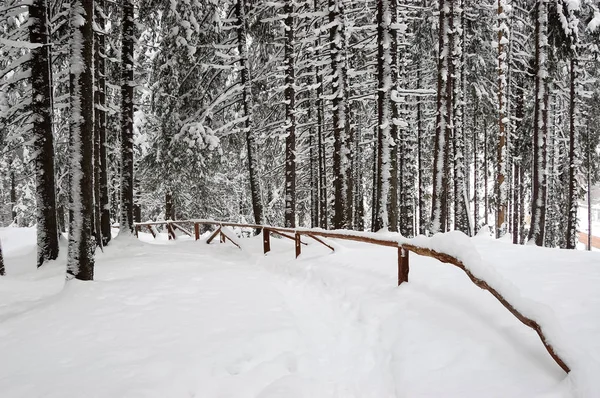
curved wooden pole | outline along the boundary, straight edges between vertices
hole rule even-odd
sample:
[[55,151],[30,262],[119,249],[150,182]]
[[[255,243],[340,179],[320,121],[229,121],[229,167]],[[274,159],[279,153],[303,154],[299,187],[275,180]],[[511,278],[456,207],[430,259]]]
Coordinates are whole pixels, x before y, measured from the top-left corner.
[[538,335],[547,351],[554,360],[566,373],[570,373],[570,369],[563,359],[559,356],[547,340],[540,325],[537,322],[521,313],[500,294],[497,290],[490,286],[487,282],[476,277],[471,272],[461,261],[454,257],[445,253],[441,253],[433,250],[408,244],[401,244],[404,248],[420,255],[434,258],[442,262],[454,265],[464,271],[472,282],[480,288],[489,292],[510,312],[521,322],[535,331]]

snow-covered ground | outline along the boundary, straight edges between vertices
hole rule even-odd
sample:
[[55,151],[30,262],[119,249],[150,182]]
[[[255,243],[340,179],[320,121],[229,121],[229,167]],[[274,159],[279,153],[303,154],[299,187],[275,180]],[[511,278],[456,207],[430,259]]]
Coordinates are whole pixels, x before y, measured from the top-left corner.
[[[184,239],[169,243],[163,234],[155,242],[150,235],[141,234],[141,242],[134,239],[116,239],[97,259],[95,282],[64,282],[64,258],[35,270],[35,230],[8,228],[0,230],[8,276],[0,278],[0,397],[254,397],[258,398],[293,397],[385,398],[390,397],[600,397],[581,364],[568,376],[553,362],[534,332],[522,325],[488,293],[476,288],[459,269],[432,259],[412,255],[409,283],[396,287],[396,249],[337,241],[335,254],[319,244],[310,242],[299,259],[294,259],[293,241],[272,239],[272,252],[263,256],[261,237],[240,240],[243,251],[228,243],[207,244]],[[549,306],[580,356],[593,365],[600,362],[600,254],[519,246],[480,237],[471,240],[482,257],[519,289],[524,297]]]

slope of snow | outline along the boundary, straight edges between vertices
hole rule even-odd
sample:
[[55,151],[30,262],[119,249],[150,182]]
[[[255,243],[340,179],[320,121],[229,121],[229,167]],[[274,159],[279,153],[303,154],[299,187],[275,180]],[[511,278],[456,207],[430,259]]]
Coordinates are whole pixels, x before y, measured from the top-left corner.
[[[489,294],[475,287],[459,269],[433,260],[412,255],[409,283],[396,287],[396,249],[336,240],[336,253],[309,239],[299,259],[294,259],[293,241],[271,238],[272,252],[263,256],[261,236],[242,240],[243,251],[231,244],[195,242],[183,236],[173,243],[163,233],[155,240],[148,234],[140,233],[140,240],[118,238],[98,256],[94,282],[64,282],[65,258],[35,270],[35,234],[35,230],[0,229],[9,275],[0,279],[0,397],[19,397],[277,397],[557,397],[588,396],[575,372],[568,377],[552,360],[534,333],[520,323]],[[513,283],[526,298],[550,306],[569,338],[586,349],[591,361],[600,362],[600,293],[600,258],[598,254],[514,246],[489,239],[473,238],[476,249],[499,274]]]

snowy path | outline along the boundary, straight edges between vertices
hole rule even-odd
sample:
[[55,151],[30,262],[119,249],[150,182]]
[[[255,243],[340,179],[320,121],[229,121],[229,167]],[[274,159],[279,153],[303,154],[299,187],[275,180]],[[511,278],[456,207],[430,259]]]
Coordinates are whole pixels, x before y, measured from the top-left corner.
[[[151,245],[136,242],[117,242],[98,258],[95,283],[71,283],[62,291],[62,268],[54,263],[45,269],[0,280],[0,396],[5,397],[349,397],[570,397],[569,386],[561,369],[550,359],[534,333],[519,323],[488,294],[474,287],[459,270],[426,258],[412,257],[410,284],[395,288],[395,250],[358,244],[341,245],[334,255],[319,245],[308,245],[300,259],[294,260],[292,242],[274,240],[272,254],[262,256],[260,239],[243,239],[244,252],[229,244],[206,244],[189,240]],[[585,308],[573,315],[567,309],[563,314],[575,323],[577,316],[597,316],[582,334],[586,339],[598,334],[600,309],[597,293]],[[548,289],[530,289],[534,298],[544,300]],[[536,273],[535,269],[520,278],[526,288]],[[515,268],[502,269],[507,276],[517,275]],[[600,282],[600,273],[595,273],[590,283]],[[576,305],[577,298],[572,297],[568,305]]]

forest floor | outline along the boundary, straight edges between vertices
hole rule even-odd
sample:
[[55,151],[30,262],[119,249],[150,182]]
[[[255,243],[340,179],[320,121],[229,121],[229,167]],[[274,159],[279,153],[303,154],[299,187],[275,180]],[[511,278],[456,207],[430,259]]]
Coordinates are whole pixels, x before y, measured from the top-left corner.
[[[300,259],[294,259],[293,241],[272,239],[272,252],[263,256],[261,237],[241,239],[242,248],[216,242],[209,245],[183,238],[173,242],[141,233],[141,239],[117,238],[97,258],[94,282],[71,281],[65,286],[65,257],[35,270],[35,229],[0,228],[8,275],[0,278],[0,397],[146,397],[367,398],[410,397],[554,397],[588,396],[594,386],[576,369],[568,376],[552,361],[536,334],[518,321],[488,293],[479,289],[457,268],[431,259],[412,255],[409,283],[396,287],[397,258],[395,249],[337,241],[335,254],[317,243],[304,247]],[[529,299],[548,305],[571,341],[584,349],[589,361],[600,363],[600,253],[536,248],[479,237],[471,239],[482,256]]]

